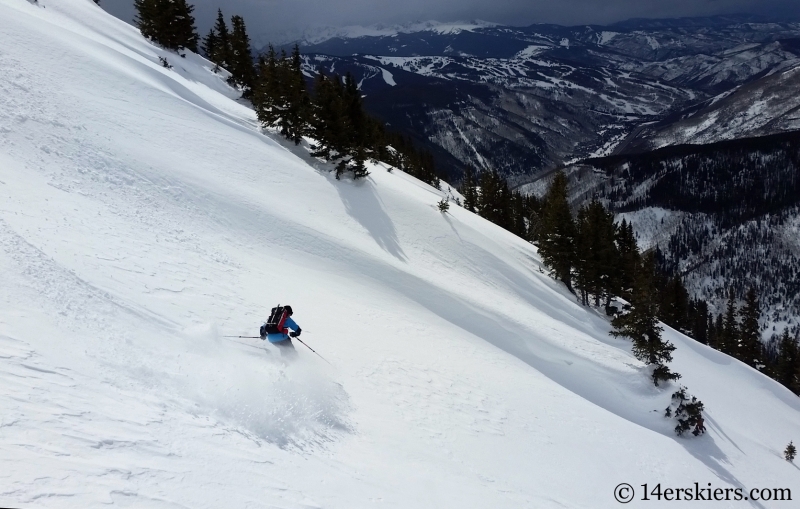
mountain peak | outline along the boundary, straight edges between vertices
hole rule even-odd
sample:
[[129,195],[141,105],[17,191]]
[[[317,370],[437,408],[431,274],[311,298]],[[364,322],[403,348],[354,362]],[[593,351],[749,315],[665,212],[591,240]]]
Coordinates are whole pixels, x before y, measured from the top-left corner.
[[416,21],[399,24],[377,24],[365,26],[359,25],[346,26],[342,27],[324,26],[316,27],[305,30],[300,36],[285,38],[286,42],[297,42],[302,46],[319,44],[334,38],[351,39],[366,37],[390,37],[405,34],[424,32],[430,32],[438,34],[455,34],[466,31],[472,31],[499,26],[499,24],[487,21],[479,20],[442,22],[431,19],[424,21]]

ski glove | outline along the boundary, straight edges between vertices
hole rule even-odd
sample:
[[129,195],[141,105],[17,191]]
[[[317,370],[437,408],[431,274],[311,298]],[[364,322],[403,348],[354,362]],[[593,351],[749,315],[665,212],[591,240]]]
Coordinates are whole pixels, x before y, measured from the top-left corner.
[[301,335],[301,330],[299,327],[297,330],[291,333],[290,332],[290,337],[295,338]]

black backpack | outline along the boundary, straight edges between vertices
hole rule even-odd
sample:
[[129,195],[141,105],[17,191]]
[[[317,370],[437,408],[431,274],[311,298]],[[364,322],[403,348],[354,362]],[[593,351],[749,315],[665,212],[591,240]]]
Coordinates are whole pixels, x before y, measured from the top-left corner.
[[289,314],[287,308],[279,305],[271,309],[271,313],[269,318],[262,328],[262,333],[273,334],[283,333],[284,327],[284,323]]

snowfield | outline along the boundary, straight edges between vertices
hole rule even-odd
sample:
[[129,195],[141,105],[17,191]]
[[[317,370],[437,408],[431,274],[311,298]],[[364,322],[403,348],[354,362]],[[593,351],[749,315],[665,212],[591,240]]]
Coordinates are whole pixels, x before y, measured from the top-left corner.
[[[676,387],[653,388],[646,368],[630,354],[630,342],[609,337],[609,323],[540,271],[536,248],[455,205],[444,215],[436,207],[442,193],[402,173],[375,164],[366,182],[336,181],[326,165],[258,128],[255,116],[205,60],[188,52],[184,58],[151,45],[132,27],[106,14],[90,0],[0,0],[0,455],[0,507],[89,507],[450,508],[615,508],[614,487],[621,483],[679,488],[788,488],[800,499],[798,468],[783,460],[781,452],[790,440],[800,441],[800,400],[786,389],[735,360],[668,329],[664,335],[677,346],[675,368],[707,408],[706,436],[677,439],[663,413]],[[285,363],[277,349],[254,339],[224,338],[228,335],[253,336],[272,305],[292,304],[304,340],[331,363],[332,367],[299,344],[297,362]],[[792,507],[792,502],[707,502],[708,507]],[[647,507],[673,507],[675,502],[651,500]]]

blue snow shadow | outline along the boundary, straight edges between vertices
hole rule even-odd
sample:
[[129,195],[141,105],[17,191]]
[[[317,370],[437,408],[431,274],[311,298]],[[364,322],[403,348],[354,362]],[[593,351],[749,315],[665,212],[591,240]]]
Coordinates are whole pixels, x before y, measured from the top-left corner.
[[380,247],[399,260],[405,262],[407,258],[399,243],[395,227],[382,202],[376,191],[374,182],[368,178],[361,181],[351,181],[347,180],[337,181],[332,173],[328,173],[328,179],[336,190],[344,205],[347,213],[366,229]]

